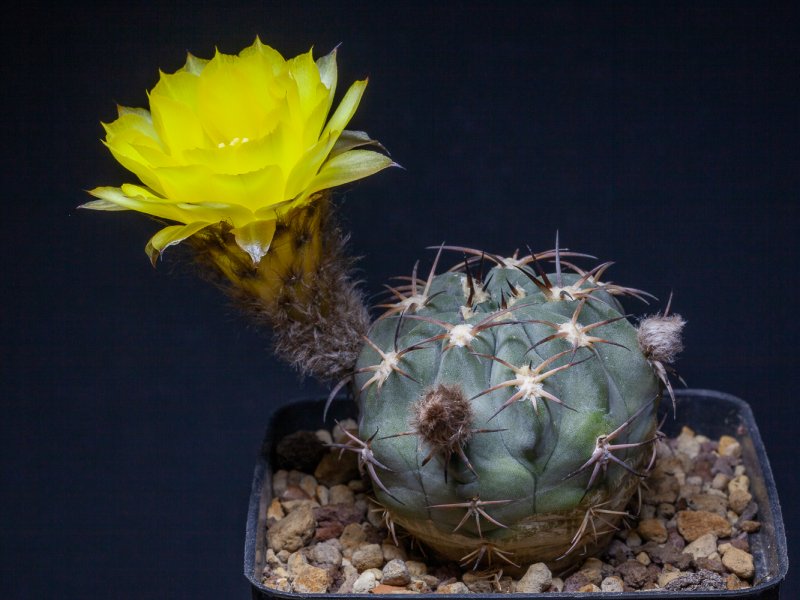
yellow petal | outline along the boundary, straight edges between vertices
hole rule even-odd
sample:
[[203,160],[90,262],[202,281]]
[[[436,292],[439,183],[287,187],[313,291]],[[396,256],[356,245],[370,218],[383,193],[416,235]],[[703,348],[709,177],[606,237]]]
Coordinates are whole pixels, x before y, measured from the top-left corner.
[[389,167],[398,165],[385,155],[370,150],[351,150],[333,158],[326,163],[303,194],[301,201],[307,199],[316,192],[354,181],[371,175]]
[[367,80],[361,80],[353,83],[350,87],[326,126],[322,134],[343,131],[355,112],[362,97],[367,84]]
[[317,67],[319,71],[320,80],[328,90],[328,109],[332,105],[332,101],[336,90],[338,75],[337,63],[336,59],[337,51],[335,48],[333,51],[317,60]]
[[[211,144],[194,107],[180,100],[165,94],[157,93],[155,89],[150,95],[150,103],[155,128],[172,155],[179,157],[184,150],[206,146]],[[193,79],[198,77],[187,75]]]
[[190,53],[187,53],[187,59],[185,64],[183,70],[193,75],[199,75],[205,67],[209,60],[199,58],[194,56]]
[[254,140],[247,139],[237,140],[236,143],[196,149],[185,151],[183,157],[188,163],[201,165],[216,173],[234,174],[245,173],[262,169],[270,165],[283,165],[290,157],[292,164],[297,160],[297,156],[288,157],[286,138],[288,134],[284,129],[279,127],[267,136]]
[[246,224],[240,227],[233,229],[232,232],[239,247],[250,255],[254,265],[257,265],[263,257],[268,251],[274,236],[276,229],[276,220],[257,220]]
[[[78,208],[95,210],[110,211],[122,211],[129,210],[129,208],[121,206],[118,204],[102,198],[95,200],[89,201],[78,206]],[[88,193],[92,193],[95,191],[91,191]]]
[[198,88],[198,114],[206,131],[214,144],[227,143],[236,138],[257,139],[271,130],[270,126],[274,122],[269,118],[283,100],[283,93],[279,98],[274,94],[273,73],[265,71],[263,55],[259,53],[247,53],[242,59],[221,53],[217,53],[200,74]]
[[[202,165],[190,165],[183,167],[156,169],[155,172],[162,183],[168,198],[186,203],[197,204],[215,204],[234,205],[244,208],[249,213],[261,207],[278,204],[284,201],[284,178],[279,167],[271,165],[259,170],[240,174],[224,174],[214,173],[209,167]],[[235,226],[238,220],[233,220]]]
[[[239,206],[231,205],[222,203],[205,205],[176,202],[154,196],[149,192],[140,187],[131,185],[126,185],[121,188],[103,187],[93,189],[89,193],[96,197],[125,209],[134,210],[148,214],[153,216],[186,224],[199,221],[213,222],[226,221],[234,224],[247,222],[253,219],[252,212]],[[86,208],[95,208],[93,205]]]
[[155,234],[147,243],[145,250],[154,266],[166,248],[177,244],[206,227],[212,224],[207,222],[195,222],[184,225],[176,225],[165,227]]
[[326,134],[311,148],[307,151],[290,172],[286,182],[285,193],[285,198],[295,198],[308,186],[313,178],[318,172],[324,162],[328,157],[334,145],[336,137]]

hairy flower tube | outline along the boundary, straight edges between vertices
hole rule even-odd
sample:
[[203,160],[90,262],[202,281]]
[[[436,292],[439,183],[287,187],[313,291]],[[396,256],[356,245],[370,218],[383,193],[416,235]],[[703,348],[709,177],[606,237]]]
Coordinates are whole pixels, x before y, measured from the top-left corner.
[[98,187],[89,192],[97,198],[81,207],[98,210],[136,210],[171,223],[150,238],[146,250],[154,263],[164,250],[214,225],[221,225],[256,267],[268,252],[282,220],[324,197],[325,190],[366,177],[394,164],[386,155],[363,147],[378,144],[364,132],[344,130],[357,108],[367,83],[365,79],[352,84],[331,114],[337,79],[336,50],[314,61],[311,51],[286,61],[277,51],[258,40],[235,56],[218,52],[208,61],[189,55],[185,66],[173,74],[161,73],[158,83],[148,94],[150,109],[119,107],[119,118],[105,126],[105,144],[123,166],[134,173],[144,185],[126,184],[119,187]]

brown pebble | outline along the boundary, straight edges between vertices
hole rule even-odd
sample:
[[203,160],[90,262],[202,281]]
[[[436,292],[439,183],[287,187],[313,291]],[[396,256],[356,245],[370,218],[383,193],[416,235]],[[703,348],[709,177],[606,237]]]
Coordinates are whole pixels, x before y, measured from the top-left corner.
[[752,533],[757,532],[760,528],[762,524],[758,521],[748,520],[744,520],[738,524],[739,528],[743,531],[748,533]]
[[726,435],[721,436],[719,441],[718,452],[720,456],[739,458],[741,455],[741,445],[734,437]]
[[726,589],[731,590],[747,589],[747,588],[751,587],[749,583],[742,581],[735,573],[730,573],[727,577],[725,581]]
[[724,554],[722,558],[722,563],[731,571],[737,575],[740,579],[751,579],[754,574],[754,566],[752,554],[731,546]]
[[728,502],[731,509],[738,515],[742,513],[748,506],[752,499],[752,495],[748,490],[735,489],[729,493]]
[[677,526],[680,533],[686,541],[690,542],[708,533],[713,533],[719,537],[728,537],[731,533],[731,526],[727,519],[716,514],[705,511],[699,511],[683,510],[678,512],[677,517]]
[[644,540],[651,541],[658,543],[663,543],[667,541],[668,535],[666,527],[663,521],[659,518],[643,519],[639,524],[638,529],[639,534]]
[[305,500],[312,499],[299,485],[292,485],[287,486],[286,490],[281,494],[280,499],[282,501]]
[[647,581],[648,575],[647,568],[639,562],[632,559],[618,566],[618,573],[623,579],[626,584],[634,588],[639,588]]
[[379,584],[370,590],[370,593],[375,594],[413,594],[417,592],[409,590],[404,587],[395,586],[384,584]]

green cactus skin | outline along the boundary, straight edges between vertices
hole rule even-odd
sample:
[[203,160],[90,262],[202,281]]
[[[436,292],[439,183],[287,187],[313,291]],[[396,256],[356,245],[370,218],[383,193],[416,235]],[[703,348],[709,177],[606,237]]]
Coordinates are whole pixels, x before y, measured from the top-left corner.
[[[642,295],[640,291],[598,281],[608,262],[588,272],[562,273],[558,250],[518,259],[487,256],[496,264],[482,277],[484,256],[472,251],[463,269],[435,275],[436,262],[427,281],[419,281],[415,272],[408,285],[390,289],[397,299],[373,325],[355,368],[354,387],[360,415],[357,449],[373,480],[377,502],[386,510],[386,518],[447,558],[471,567],[489,563],[512,569],[540,561],[562,570],[578,557],[608,542],[652,457],[656,438],[656,412],[664,385],[637,341],[637,329],[626,319],[616,295]],[[539,263],[556,258],[556,273],[544,275]],[[436,409],[420,415],[422,397],[430,399]]]

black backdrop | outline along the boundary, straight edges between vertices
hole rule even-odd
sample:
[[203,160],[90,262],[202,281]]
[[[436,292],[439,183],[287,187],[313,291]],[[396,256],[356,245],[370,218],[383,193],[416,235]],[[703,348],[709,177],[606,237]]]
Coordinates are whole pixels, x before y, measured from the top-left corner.
[[248,591],[241,570],[245,515],[251,472],[266,416],[274,406],[293,396],[320,394],[321,388],[297,378],[267,354],[268,340],[228,307],[222,294],[196,279],[189,267],[169,257],[154,271],[142,250],[156,226],[139,215],[84,213],[73,208],[88,198],[82,190],[131,180],[101,144],[100,120],[113,120],[115,103],[143,106],[158,71],[181,67],[186,51],[208,58],[216,46],[232,54],[259,36],[288,56],[315,47],[318,56],[340,43],[340,87],[367,74],[371,82],[352,126],[369,130],[404,167],[348,187],[338,194],[370,294],[390,276],[409,271],[417,257],[430,261],[426,246],[444,241],[506,253],[519,246],[549,247],[557,228],[565,245],[617,261],[612,278],[665,297],[674,288],[677,308],[689,321],[680,369],[691,386],[725,390],[751,402],[771,456],[790,536],[799,528],[794,502],[800,410],[794,387],[797,372],[798,184],[798,17],[796,4],[654,3],[438,4],[319,2],[310,3],[109,2],[100,4],[38,5],[4,17],[2,82],[3,254],[2,354],[0,595],[4,598],[97,598],[244,598]]

